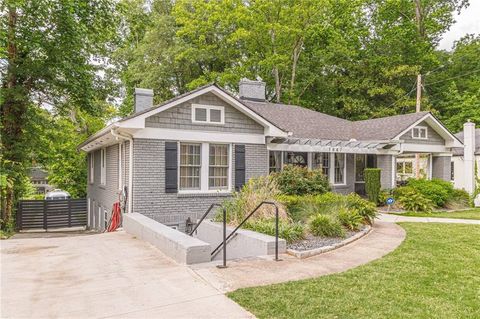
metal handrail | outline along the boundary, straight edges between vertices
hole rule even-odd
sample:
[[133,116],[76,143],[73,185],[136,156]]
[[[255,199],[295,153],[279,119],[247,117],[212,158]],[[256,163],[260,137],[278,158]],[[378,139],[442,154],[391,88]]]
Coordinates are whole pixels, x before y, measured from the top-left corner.
[[226,242],[237,232],[240,227],[244,225],[247,220],[262,206],[265,204],[272,205],[275,207],[275,261],[281,261],[278,257],[278,244],[279,222],[279,211],[278,207],[276,203],[271,201],[262,201],[235,229],[226,237],[226,211],[224,207],[223,214],[223,241],[212,251],[211,256],[215,255],[219,249],[223,247],[224,254],[223,255],[223,264],[222,268],[226,268]]
[[215,203],[211,204],[207,211],[203,214],[199,221],[198,221],[193,229],[189,234],[190,236],[194,236],[193,235],[197,229],[206,217],[215,206],[220,207],[224,210],[226,209],[220,204]]

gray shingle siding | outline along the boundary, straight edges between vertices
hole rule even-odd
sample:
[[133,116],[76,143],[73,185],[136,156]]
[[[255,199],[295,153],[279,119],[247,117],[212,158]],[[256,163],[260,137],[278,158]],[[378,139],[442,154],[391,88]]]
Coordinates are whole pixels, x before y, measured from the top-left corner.
[[405,141],[405,143],[416,144],[440,145],[445,145],[445,140],[433,129],[426,123],[424,121],[417,125],[427,127],[427,139],[416,139],[412,138],[412,130],[410,130],[401,136],[400,139]]
[[[176,225],[183,230],[185,226],[185,222],[189,216],[194,221],[204,213],[212,203],[220,203],[230,196],[225,194],[183,194],[177,193],[171,194],[165,193],[165,141],[154,139],[134,139],[134,172],[133,195],[133,212],[140,213],[160,222],[165,224]],[[268,174],[268,162],[266,145],[254,145],[246,144],[246,179],[256,176]],[[234,172],[234,167],[230,167],[230,173]]]
[[[208,93],[181,104],[177,106],[152,116],[146,118],[145,123],[146,127],[177,129],[191,130],[214,131],[237,133],[263,134],[265,128],[253,120],[211,93]],[[192,104],[198,104],[222,106],[225,108],[225,125],[192,123]]]

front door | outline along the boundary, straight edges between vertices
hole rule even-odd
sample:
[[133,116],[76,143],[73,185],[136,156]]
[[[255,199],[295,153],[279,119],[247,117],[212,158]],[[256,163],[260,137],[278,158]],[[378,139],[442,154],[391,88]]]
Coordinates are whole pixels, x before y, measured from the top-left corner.
[[364,172],[365,168],[372,168],[376,166],[375,159],[375,155],[371,154],[355,154],[355,192],[358,194],[363,196],[366,195],[365,186]]

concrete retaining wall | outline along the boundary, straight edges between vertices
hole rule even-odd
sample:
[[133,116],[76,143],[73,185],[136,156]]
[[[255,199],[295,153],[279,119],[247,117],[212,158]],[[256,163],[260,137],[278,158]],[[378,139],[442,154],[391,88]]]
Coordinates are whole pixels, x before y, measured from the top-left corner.
[[123,227],[125,231],[155,246],[165,254],[179,263],[186,264],[192,264],[205,262],[209,262],[211,258],[210,254],[212,249],[210,244],[185,234],[168,226],[162,224],[141,214],[135,213],[123,214]]
[[[232,238],[227,244],[227,259],[234,259],[257,256],[272,255],[275,253],[275,237],[252,231],[240,229],[235,237]],[[197,230],[194,236],[199,239],[210,244],[212,251],[222,242],[222,224],[213,222],[208,220],[204,220]],[[279,239],[279,254],[286,252],[286,241],[283,239]],[[215,256],[214,260],[219,260],[223,258],[223,249]],[[227,236],[235,229],[227,226]]]

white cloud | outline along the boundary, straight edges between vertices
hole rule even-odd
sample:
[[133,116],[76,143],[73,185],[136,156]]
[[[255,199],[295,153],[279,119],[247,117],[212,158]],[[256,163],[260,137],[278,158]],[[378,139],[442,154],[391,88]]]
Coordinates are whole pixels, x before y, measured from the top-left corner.
[[450,30],[445,33],[442,40],[440,41],[439,46],[440,49],[451,50],[454,42],[467,34],[480,34],[480,0],[470,0],[470,5],[459,14],[461,15],[456,15],[455,18],[456,23],[451,26]]

